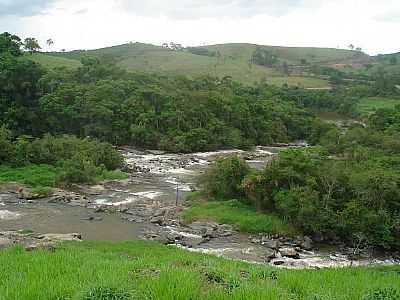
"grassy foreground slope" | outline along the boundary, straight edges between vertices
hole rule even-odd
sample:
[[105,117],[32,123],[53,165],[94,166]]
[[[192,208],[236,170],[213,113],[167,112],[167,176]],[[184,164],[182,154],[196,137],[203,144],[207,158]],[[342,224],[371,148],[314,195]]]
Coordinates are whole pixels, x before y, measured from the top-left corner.
[[257,47],[264,48],[278,58],[281,63],[285,62],[294,67],[304,62],[315,64],[339,63],[360,57],[360,53],[346,50],[322,48],[305,48],[262,46],[251,44],[224,44],[200,47],[221,53],[220,57],[194,54],[188,51],[174,51],[157,46],[139,43],[132,43],[122,45],[100,49],[87,51],[81,50],[63,53],[50,53],[45,55],[78,60],[84,55],[107,56],[116,58],[120,66],[132,71],[154,72],[168,74],[178,74],[191,76],[208,75],[221,77],[230,76],[235,80],[248,84],[252,84],[261,80],[265,80],[270,83],[280,85],[286,83],[290,85],[297,85],[308,88],[315,88],[328,87],[329,83],[325,80],[313,77],[295,75],[291,76],[285,75],[278,65],[274,68],[248,64]]
[[[400,266],[386,267],[310,270],[291,270],[277,269],[269,266],[255,265],[187,252],[173,247],[162,246],[154,242],[137,241],[124,243],[96,242],[66,243],[54,252],[39,251],[35,252],[26,252],[23,248],[17,247],[0,252],[0,300],[23,300],[116,299],[202,300],[243,299],[344,299],[348,300],[397,299],[399,292]],[[112,292],[121,296],[111,298]],[[384,298],[376,296],[389,296]]]

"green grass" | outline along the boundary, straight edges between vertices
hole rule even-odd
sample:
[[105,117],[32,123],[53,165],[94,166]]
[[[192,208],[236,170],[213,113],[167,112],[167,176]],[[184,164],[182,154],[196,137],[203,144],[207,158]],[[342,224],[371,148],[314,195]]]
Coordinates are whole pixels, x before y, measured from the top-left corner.
[[400,266],[387,267],[309,270],[291,270],[277,269],[270,266],[256,265],[188,252],[176,248],[145,241],[117,242],[76,242],[64,243],[54,252],[39,251],[27,252],[20,246],[0,252],[0,300],[45,300],[68,299],[74,300],[93,299],[126,299],[124,298],[87,298],[89,290],[92,294],[102,292],[121,291],[120,295],[130,292],[132,299],[173,300],[221,300],[300,299],[304,300],[313,299],[358,300],[376,290],[388,291],[392,289],[399,289],[400,273]]
[[61,57],[57,57],[44,54],[40,53],[36,53],[32,55],[28,54],[26,56],[36,62],[42,65],[46,68],[65,67],[70,69],[77,68],[81,65],[80,61],[72,59]]
[[370,98],[366,98],[362,99],[358,105],[358,111],[362,114],[368,115],[374,112],[379,109],[384,108],[393,108],[397,105],[400,105],[400,99],[387,98],[381,97],[368,97]]
[[241,232],[252,233],[282,234],[291,235],[296,233],[295,229],[278,217],[273,215],[260,213],[253,208],[242,203],[237,200],[223,201],[210,201],[202,200],[200,194],[195,194],[188,197],[188,201],[191,201],[191,207],[183,211],[183,218],[186,223],[191,223],[198,220],[213,220],[220,223],[233,225],[235,227]]
[[[229,44],[204,46],[212,51],[218,51],[222,54],[220,58],[193,54],[187,51],[171,51],[158,46],[139,43],[132,43],[107,48],[85,51],[75,51],[63,53],[54,53],[38,54],[38,59],[42,59],[46,65],[57,64],[56,60],[46,60],[41,56],[47,56],[56,59],[65,58],[65,62],[60,60],[60,64],[71,64],[71,67],[77,63],[82,56],[87,55],[99,56],[110,55],[116,58],[120,66],[130,71],[136,71],[174,75],[185,75],[191,77],[196,77],[202,75],[208,75],[221,77],[230,76],[235,80],[250,85],[263,80],[271,84],[278,85],[286,84],[308,88],[319,88],[330,87],[326,80],[304,76],[286,76],[277,68],[270,68],[254,65],[249,68],[249,61],[257,46],[252,44]],[[337,62],[352,59],[356,53],[346,50],[315,48],[305,48],[261,46],[272,52],[281,60],[297,66],[304,58],[310,63],[316,63]]]
[[[51,190],[51,187],[56,187],[58,183],[58,179],[63,169],[48,165],[30,165],[22,167],[13,167],[4,165],[0,165],[0,183],[16,182],[28,185],[34,188],[31,192],[45,196],[49,194]],[[113,171],[105,171],[99,176],[95,178],[95,182],[98,182],[112,180],[121,180],[130,177],[127,173],[117,170]]]
[[47,165],[31,165],[20,167],[15,168],[10,166],[0,165],[0,183],[12,182],[16,182],[26,184],[31,186],[35,188],[52,187],[56,186],[56,179],[60,173],[59,169],[53,166]]

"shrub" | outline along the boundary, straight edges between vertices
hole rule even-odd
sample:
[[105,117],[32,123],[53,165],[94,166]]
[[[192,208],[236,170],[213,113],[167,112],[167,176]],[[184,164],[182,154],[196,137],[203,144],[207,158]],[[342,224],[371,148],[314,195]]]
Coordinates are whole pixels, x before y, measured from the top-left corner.
[[399,300],[400,298],[400,293],[397,289],[391,288],[377,288],[372,291],[362,298],[362,300]]
[[240,198],[243,194],[241,186],[242,181],[250,171],[248,164],[242,159],[237,156],[231,156],[231,157],[220,159],[203,174],[200,179],[200,183],[206,193],[210,196],[225,199]]
[[67,160],[62,163],[62,168],[63,170],[59,178],[59,181],[66,184],[73,183],[95,183],[95,178],[103,173],[103,169],[94,165],[94,163],[90,160],[83,154],[76,154],[73,158]]
[[132,295],[128,290],[124,289],[113,288],[107,287],[97,287],[92,289],[84,296],[83,300],[126,300],[133,299]]
[[9,162],[12,158],[14,150],[14,148],[11,142],[11,136],[10,131],[9,131],[4,127],[0,127],[0,164],[5,162]]

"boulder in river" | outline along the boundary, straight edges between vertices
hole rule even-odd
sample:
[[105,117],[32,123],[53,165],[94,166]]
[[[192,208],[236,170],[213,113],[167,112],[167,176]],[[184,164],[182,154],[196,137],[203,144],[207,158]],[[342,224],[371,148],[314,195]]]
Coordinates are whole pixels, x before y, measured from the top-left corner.
[[231,236],[234,232],[232,226],[224,224],[221,225],[215,222],[207,222],[197,221],[189,225],[189,229],[190,228],[197,234],[202,235],[205,239],[205,237],[212,238],[224,237]]
[[303,240],[300,245],[301,248],[308,251],[312,250],[313,246],[312,243],[312,239],[310,237],[306,236],[303,239]]
[[154,217],[153,217],[150,219],[150,223],[155,224],[157,224],[161,226],[163,225],[165,220],[163,216],[156,216]]
[[295,248],[291,248],[287,247],[288,248],[280,248],[279,250],[280,254],[284,257],[294,258],[295,259],[299,259],[300,257],[299,253],[297,252]]
[[266,247],[271,249],[278,250],[279,246],[280,248],[280,244],[279,240],[275,240],[265,239],[264,236],[261,240],[261,244]]
[[35,193],[33,193],[32,189],[26,187],[22,187],[18,192],[18,197],[21,199],[28,200],[32,200],[37,199],[41,197],[39,194]]

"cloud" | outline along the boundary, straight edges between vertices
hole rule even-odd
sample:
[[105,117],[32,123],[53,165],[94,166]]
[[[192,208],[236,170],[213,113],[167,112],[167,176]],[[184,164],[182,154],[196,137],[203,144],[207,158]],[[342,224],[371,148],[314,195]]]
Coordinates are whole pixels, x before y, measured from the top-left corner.
[[75,15],[79,15],[88,13],[89,11],[89,9],[87,8],[82,8],[84,9],[80,9],[74,12]]
[[193,19],[219,17],[251,17],[259,15],[282,16],[305,6],[319,2],[312,0],[170,0],[166,1],[162,0],[117,0],[117,4],[123,9],[140,16],[162,16],[179,19]]
[[400,23],[400,11],[398,10],[396,11],[391,11],[384,13],[376,15],[374,19],[379,22],[387,22],[396,23]]
[[0,16],[14,15],[15,16],[31,16],[39,14],[44,13],[46,8],[55,0],[0,0]]

